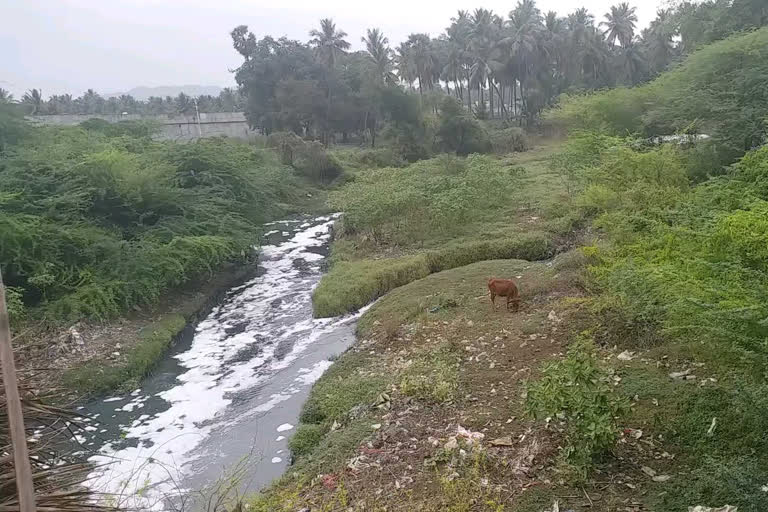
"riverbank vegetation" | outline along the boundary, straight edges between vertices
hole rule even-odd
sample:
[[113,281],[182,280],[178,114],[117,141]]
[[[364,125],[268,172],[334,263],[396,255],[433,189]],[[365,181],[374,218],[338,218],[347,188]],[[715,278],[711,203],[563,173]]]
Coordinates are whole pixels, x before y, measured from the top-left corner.
[[0,177],[1,200],[0,257],[4,265],[3,276],[11,294],[12,318],[16,323],[27,317],[52,323],[71,322],[84,318],[102,320],[157,301],[166,291],[198,275],[215,271],[228,261],[247,259],[258,236],[257,225],[293,210],[307,188],[290,167],[282,165],[270,151],[257,151],[243,143],[225,139],[204,140],[191,144],[161,143],[127,133],[118,135],[85,128],[43,128],[23,126],[24,136],[4,149]]
[[[355,375],[389,376],[386,393],[347,407],[356,412],[357,423],[344,414],[325,419],[332,427],[305,444],[294,470],[252,504],[258,510],[286,510],[303,506],[443,510],[546,510],[556,506],[577,510],[611,510],[626,506],[670,512],[696,506],[732,506],[756,512],[768,507],[765,431],[766,337],[765,213],[768,154],[764,145],[767,110],[759,83],[766,81],[766,29],[731,37],[699,50],[673,71],[642,87],[565,98],[547,117],[572,129],[565,144],[498,159],[474,156],[460,161],[434,159],[403,167],[359,171],[353,181],[330,197],[348,209],[333,247],[332,268],[316,291],[316,307],[333,294],[345,301],[357,289],[389,291],[359,320],[359,345],[340,359],[366,357]],[[580,226],[582,235],[554,248],[576,247],[547,263],[484,261],[429,275],[429,255],[469,236],[488,240],[491,224],[503,240],[540,231],[554,236]],[[479,162],[520,170],[505,176],[514,208],[488,206],[462,218],[460,208],[445,226],[432,226],[425,237],[417,227],[429,225],[442,195],[495,197],[462,173]],[[524,308],[516,315],[491,312],[483,285],[490,274],[519,278]],[[387,186],[390,173],[418,184],[401,192]],[[344,436],[347,425],[357,442],[334,446],[327,441]],[[356,200],[372,206],[357,213]],[[376,275],[377,268],[394,270],[392,275]],[[711,115],[714,107],[722,107],[728,115]],[[733,62],[749,61],[743,72]],[[657,91],[657,102],[644,95]],[[650,135],[669,135],[665,142]],[[462,183],[451,189],[451,177]]]

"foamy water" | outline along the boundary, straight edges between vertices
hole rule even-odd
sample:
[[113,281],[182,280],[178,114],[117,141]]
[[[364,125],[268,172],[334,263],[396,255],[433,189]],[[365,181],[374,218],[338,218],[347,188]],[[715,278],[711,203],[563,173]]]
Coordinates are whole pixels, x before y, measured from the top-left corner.
[[85,420],[93,436],[83,438],[83,445],[95,453],[88,459],[99,467],[89,475],[88,486],[124,506],[140,510],[169,510],[169,502],[211,483],[228,465],[249,454],[256,458],[249,464],[248,489],[257,490],[283,471],[289,459],[285,438],[293,433],[299,410],[309,388],[332,364],[327,358],[337,354],[352,342],[352,326],[359,314],[331,319],[312,319],[311,294],[321,276],[321,265],[335,215],[313,219],[272,223],[273,244],[262,247],[259,265],[263,274],[236,288],[198,325],[190,344],[171,356],[140,388],[125,396],[108,397],[84,409],[92,415]]

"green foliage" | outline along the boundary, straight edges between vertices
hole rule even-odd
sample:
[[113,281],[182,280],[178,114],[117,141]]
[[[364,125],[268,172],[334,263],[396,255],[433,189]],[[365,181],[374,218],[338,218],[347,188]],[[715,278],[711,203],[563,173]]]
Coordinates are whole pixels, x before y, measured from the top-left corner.
[[454,152],[458,155],[467,155],[471,153],[485,153],[489,151],[491,143],[482,125],[466,111],[458,100],[447,96],[441,103],[437,134],[445,150]]
[[526,134],[522,128],[514,127],[510,127],[498,130],[489,129],[488,134],[492,151],[497,154],[505,154],[515,152],[523,152],[529,150],[531,146]]
[[225,139],[208,139],[189,144],[157,143],[145,136],[135,137],[133,127],[117,125],[119,132],[104,134],[100,128],[26,128],[27,135],[9,150],[0,163],[0,256],[7,285],[23,291],[23,302],[29,311],[52,322],[71,321],[82,318],[104,319],[138,306],[155,302],[163,292],[194,277],[215,271],[228,261],[241,260],[249,256],[256,236],[253,226],[284,213],[280,205],[294,201],[298,184],[290,169],[276,162],[272,152],[256,151],[243,143]]
[[439,403],[456,400],[459,390],[459,369],[461,358],[456,347],[445,344],[413,360],[412,364],[404,371],[400,379],[400,390],[404,395],[431,402]]
[[548,257],[552,252],[552,245],[550,237],[541,233],[530,233],[502,238],[450,244],[438,249],[425,251],[417,255],[369,260],[343,261],[337,262],[325,276],[313,293],[314,314],[318,317],[334,316],[357,310],[393,289],[435,273],[485,260],[504,259],[519,259],[536,260]]
[[600,366],[594,344],[591,338],[584,334],[570,345],[566,359],[545,365],[540,379],[528,385],[527,407],[530,414],[537,419],[548,417],[553,421],[563,420],[567,425],[566,444],[562,452],[564,459],[573,470],[576,477],[585,478],[595,459],[610,452],[615,445],[619,433],[616,420],[627,408],[626,404],[614,391],[609,373]]
[[88,131],[94,131],[102,133],[109,137],[118,137],[122,136],[137,137],[150,137],[158,132],[160,128],[157,124],[151,121],[137,121],[129,120],[113,123],[97,118],[93,118],[80,123],[80,127]]
[[737,35],[705,47],[689,56],[682,64],[646,85],[631,89],[616,89],[589,95],[565,98],[550,117],[564,121],[572,127],[603,131],[613,134],[642,133],[648,136],[679,133],[703,133],[711,135],[717,144],[720,162],[729,163],[766,140],[766,111],[768,107],[768,91],[762,86],[768,79],[768,27],[751,33]]
[[334,433],[330,431],[333,423],[346,424],[364,415],[377,398],[385,389],[388,380],[383,377],[362,372],[367,362],[361,355],[348,353],[335,362],[313,387],[309,397],[302,409],[299,428],[288,443],[294,456],[301,457],[312,454],[318,445],[327,444]]
[[605,255],[603,263],[592,270],[595,278],[610,294],[613,307],[606,309],[625,319],[625,325],[657,330],[657,336],[693,341],[701,339],[720,344],[744,355],[755,352],[764,355],[767,331],[764,319],[768,316],[766,289],[765,242],[768,232],[763,218],[768,210],[766,206],[765,172],[768,168],[768,151],[764,148],[749,154],[724,177],[699,186],[690,194],[679,195],[676,200],[662,194],[645,196],[646,211],[619,210],[599,221],[615,239],[625,243]]
[[313,450],[323,439],[328,431],[328,426],[321,424],[300,424],[295,433],[289,440],[288,446],[293,456],[297,458],[303,457],[309,455]]
[[484,213],[486,208],[497,207],[512,200],[518,179],[512,169],[489,157],[474,155],[463,161],[445,156],[404,167],[375,170],[364,174],[330,197],[331,204],[339,210],[345,212],[344,229],[350,233],[362,233],[378,243],[387,241],[396,243],[408,240],[419,240],[434,232],[449,233],[457,227]]
[[357,151],[353,155],[357,164],[361,167],[367,169],[374,168],[397,167],[402,167],[407,164],[400,154],[391,148],[377,148],[375,149],[368,149]]
[[7,310],[11,324],[13,325],[23,321],[26,315],[26,311],[23,299],[23,290],[13,287],[5,287],[5,298]]

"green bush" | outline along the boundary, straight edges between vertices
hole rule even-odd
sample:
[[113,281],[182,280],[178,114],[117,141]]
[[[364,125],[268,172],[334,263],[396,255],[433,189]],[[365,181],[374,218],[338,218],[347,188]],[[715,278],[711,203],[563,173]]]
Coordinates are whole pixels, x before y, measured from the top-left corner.
[[407,164],[401,155],[391,148],[377,148],[373,149],[367,149],[354,152],[354,157],[360,167],[369,168],[402,167]]
[[716,167],[732,162],[749,150],[765,143],[767,127],[765,113],[768,109],[768,89],[762,86],[768,79],[768,27],[753,32],[735,35],[729,38],[706,46],[690,55],[679,65],[646,85],[630,89],[621,88],[582,96],[565,97],[560,103],[559,108],[549,113],[547,117],[563,122],[572,128],[607,132],[614,135],[641,134],[648,136],[681,133],[703,133],[711,135],[718,149]]
[[562,450],[562,456],[578,479],[586,478],[595,459],[612,451],[619,435],[616,419],[627,410],[627,404],[614,391],[609,373],[600,366],[594,342],[584,334],[570,345],[566,359],[545,365],[539,380],[528,384],[527,409],[535,419],[547,417],[556,422],[561,420],[566,423],[566,444]]
[[81,318],[104,319],[157,300],[162,293],[197,276],[215,271],[228,261],[240,261],[249,256],[257,237],[252,227],[284,213],[282,205],[295,201],[299,184],[290,168],[279,164],[271,152],[257,151],[244,143],[217,137],[186,144],[153,141],[147,137],[138,137],[122,125],[112,125],[122,130],[119,135],[104,133],[107,128],[94,121],[87,132],[83,127],[30,127],[2,159],[0,177],[0,257],[6,284],[23,292],[23,303],[29,315],[55,322],[73,321]]
[[491,145],[488,135],[483,126],[466,111],[460,101],[455,98],[446,96],[441,102],[437,133],[442,145],[445,150],[454,152],[458,155],[467,155],[471,153],[484,153],[489,152]]
[[516,127],[510,127],[499,130],[489,130],[488,134],[490,139],[490,144],[493,152],[497,154],[505,154],[515,152],[522,152],[530,150],[530,144],[527,136],[522,128]]
[[400,244],[417,242],[437,233],[450,234],[463,225],[486,214],[486,210],[509,204],[518,188],[519,176],[515,170],[488,156],[472,155],[466,159],[444,156],[410,165],[406,167],[374,170],[358,175],[354,182],[331,194],[330,202],[334,208],[344,212],[344,230],[350,234],[359,234],[378,243]]

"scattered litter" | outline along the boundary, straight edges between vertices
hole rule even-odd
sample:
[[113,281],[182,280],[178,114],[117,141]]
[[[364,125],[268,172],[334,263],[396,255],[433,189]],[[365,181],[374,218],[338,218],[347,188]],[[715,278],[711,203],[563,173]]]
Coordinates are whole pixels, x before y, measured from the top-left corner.
[[277,427],[277,432],[282,432],[290,430],[291,430],[295,427],[292,424],[286,423]]
[[556,313],[553,309],[549,313],[547,318],[551,321],[556,323],[560,323],[562,320]]
[[694,507],[688,507],[688,512],[737,512],[737,507],[728,505],[723,506],[718,508],[708,507],[703,506],[699,505]]
[[689,375],[691,371],[690,369],[686,369],[686,370],[679,372],[673,372],[669,374],[669,377],[673,379],[682,379]]
[[470,327],[474,326],[474,322],[472,320],[468,320],[466,325],[469,327]]
[[275,464],[280,463],[282,462],[282,458],[278,457],[273,457],[271,460],[272,463]]
[[768,492],[768,485],[765,485],[761,486],[761,491],[764,492]]
[[373,430],[377,430],[381,429],[382,424],[374,424],[370,426]]
[[658,475],[651,478],[655,482],[663,483],[671,479],[671,475]]
[[490,441],[490,445],[497,447],[510,447],[514,445],[514,443],[512,439],[508,436],[500,438]]
[[717,423],[717,418],[715,417],[713,417],[711,423],[711,424],[707,432],[707,436],[712,436],[715,430]]
[[634,357],[634,352],[629,351],[625,350],[617,356],[617,360],[618,359],[622,361],[629,361],[633,359]]
[[341,426],[341,424],[336,420],[335,419],[331,427],[331,431],[335,431],[339,429]]

